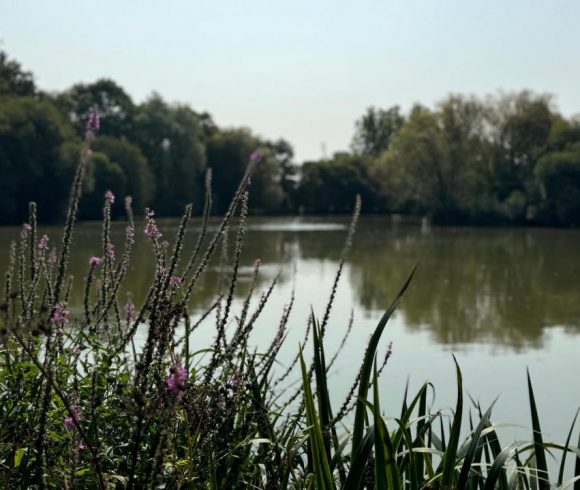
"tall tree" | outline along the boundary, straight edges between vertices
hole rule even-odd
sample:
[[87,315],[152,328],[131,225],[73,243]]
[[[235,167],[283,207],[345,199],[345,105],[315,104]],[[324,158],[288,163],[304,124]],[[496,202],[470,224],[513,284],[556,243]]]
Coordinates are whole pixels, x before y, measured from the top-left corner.
[[404,123],[404,119],[400,112],[400,106],[394,106],[386,110],[373,107],[368,108],[366,113],[355,123],[355,133],[352,142],[352,148],[355,153],[375,156],[388,149],[391,143],[392,139]]
[[122,87],[112,80],[108,79],[100,79],[93,83],[87,84],[76,84],[56,97],[56,102],[77,130],[78,135],[82,136],[85,128],[86,120],[90,111],[96,109],[100,113],[101,125],[99,134],[120,138],[124,137],[132,140],[134,128],[135,106],[131,98]]
[[36,89],[32,72],[24,71],[21,66],[17,61],[9,59],[6,51],[0,50],[0,95],[30,96],[36,94]]

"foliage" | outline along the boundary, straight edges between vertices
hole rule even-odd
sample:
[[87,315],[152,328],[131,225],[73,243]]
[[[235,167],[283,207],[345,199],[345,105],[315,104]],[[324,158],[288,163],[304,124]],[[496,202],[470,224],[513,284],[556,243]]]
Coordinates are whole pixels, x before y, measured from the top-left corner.
[[[87,112],[94,109],[100,111],[100,137],[94,148],[100,154],[88,168],[84,190],[91,193],[83,203],[80,218],[97,218],[101,211],[99,197],[107,187],[132,196],[137,216],[151,205],[164,215],[179,216],[184,206],[193,200],[193,214],[202,213],[206,169],[213,168],[214,211],[225,212],[251,152],[259,146],[265,155],[252,181],[249,209],[255,213],[350,213],[355,193],[362,195],[366,213],[401,213],[425,217],[437,224],[494,224],[578,226],[580,185],[577,172],[580,125],[577,119],[559,115],[550,95],[523,91],[484,98],[452,94],[430,109],[417,104],[405,115],[397,105],[386,109],[371,106],[356,122],[350,153],[340,152],[328,158],[296,165],[292,146],[283,139],[268,141],[243,128],[221,128],[207,112],[198,112],[186,104],[169,103],[155,92],[139,104],[115,81],[108,79],[76,84],[61,93],[47,95],[37,90],[32,75],[0,50],[0,95],[2,99],[0,137],[0,169],[3,178],[1,202],[9,212],[3,214],[0,223],[21,223],[25,218],[21,211],[33,196],[46,196],[46,204],[39,199],[40,221],[56,221],[63,218],[64,192],[74,159],[72,151],[84,136]],[[36,127],[34,138],[28,129]]]
[[[163,245],[153,212],[147,213],[144,234],[151,246],[152,273],[147,297],[140,306],[119,297],[119,288],[126,278],[136,237],[130,206],[126,206],[127,222],[124,249],[115,254],[110,235],[111,210],[116,197],[108,190],[103,197],[102,256],[88,258],[82,305],[69,304],[71,288],[79,286],[66,274],[84,173],[91,160],[111,163],[103,154],[89,152],[90,136],[81,149],[81,161],[75,174],[66,223],[58,256],[49,255],[46,236],[38,239],[36,205],[29,205],[29,216],[12,251],[0,312],[0,479],[6,488],[292,488],[343,489],[496,488],[549,488],[550,481],[565,488],[580,479],[580,451],[573,438],[575,418],[564,445],[544,441],[530,375],[528,385],[532,430],[529,440],[501,446],[497,426],[491,422],[492,405],[483,413],[477,402],[470,408],[464,401],[461,370],[456,363],[457,402],[451,414],[431,406],[433,387],[427,383],[410,399],[406,392],[400,412],[387,418],[381,408],[379,378],[390,357],[390,346],[380,361],[381,341],[390,319],[412,281],[412,272],[373,332],[349,394],[337,411],[330,402],[327,376],[341,348],[329,359],[324,348],[327,323],[360,211],[360,199],[355,202],[353,217],[323,319],[310,316],[301,348],[289,367],[276,368],[278,354],[285,340],[293,301],[281,312],[281,320],[268,349],[260,353],[252,347],[251,332],[275,286],[276,278],[256,303],[252,299],[261,263],[255,263],[251,287],[237,314],[232,311],[248,212],[248,186],[261,154],[253,154],[223,218],[209,238],[207,222],[212,200],[209,193],[197,247],[189,251],[183,247],[192,209],[187,205],[170,249]],[[235,229],[235,244],[229,286],[198,319],[187,313],[190,300],[216,251],[224,245],[227,228]],[[215,312],[215,341],[204,349],[190,343],[190,335]],[[547,451],[561,454],[558,475],[548,472]],[[564,482],[568,454],[578,462],[571,478]],[[296,389],[292,373],[299,364],[301,385]],[[303,348],[311,342],[313,356],[307,361]]]

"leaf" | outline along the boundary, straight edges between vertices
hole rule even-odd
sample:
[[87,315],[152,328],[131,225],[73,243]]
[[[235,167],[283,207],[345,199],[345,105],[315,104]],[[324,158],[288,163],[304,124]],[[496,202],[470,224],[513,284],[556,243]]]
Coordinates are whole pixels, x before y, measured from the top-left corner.
[[20,448],[16,450],[14,457],[14,468],[18,468],[20,465],[23,457],[26,452],[27,452],[27,448]]
[[531,381],[529,370],[527,372],[527,376],[532,423],[534,446],[538,474],[539,490],[547,490],[550,488],[548,470],[540,424]]
[[448,443],[442,463],[442,479],[441,484],[443,488],[450,488],[452,483],[459,440],[461,427],[463,406],[462,377],[460,368],[454,355],[453,359],[455,363],[457,376],[457,403]]

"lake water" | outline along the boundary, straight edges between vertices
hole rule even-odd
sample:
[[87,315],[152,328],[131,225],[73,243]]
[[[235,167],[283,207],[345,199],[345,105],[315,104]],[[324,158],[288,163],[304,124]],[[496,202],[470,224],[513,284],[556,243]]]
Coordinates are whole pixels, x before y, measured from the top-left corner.
[[[398,415],[406,379],[410,378],[411,392],[427,379],[433,382],[437,391],[435,406],[445,408],[455,404],[454,352],[463,371],[466,391],[486,407],[499,395],[493,419],[518,424],[525,428],[508,428],[504,438],[531,439],[525,368],[530,368],[546,439],[563,441],[580,401],[580,231],[547,229],[426,228],[383,217],[362,218],[342,276],[327,331],[326,346],[329,358],[342,338],[353,310],[354,328],[332,374],[331,387],[337,406],[352,382],[367,341],[377,321],[416,264],[417,272],[404,300],[386,328],[379,356],[392,341],[394,352],[381,378],[384,411]],[[289,333],[280,360],[283,364],[293,357],[302,338],[311,306],[320,319],[328,298],[348,226],[347,218],[301,218],[251,219],[242,256],[240,279],[233,311],[237,313],[249,286],[254,259],[260,258],[263,263],[256,298],[279,273],[281,278],[254,332],[254,343],[265,348],[275,334],[284,305],[288,303],[294,287],[296,299],[289,323]],[[88,257],[100,254],[100,229],[97,223],[81,223],[76,231],[70,270],[78,279],[71,300],[73,313],[82,301],[82,278],[88,269]],[[140,226],[130,274],[130,289],[136,303],[141,299],[150,286],[152,253]],[[215,262],[192,299],[192,314],[196,316],[210,305],[224,276]],[[8,242],[19,234],[17,228],[0,228],[0,273],[6,269]],[[215,331],[213,318],[201,326],[193,342],[200,349],[210,343]],[[162,221],[160,227],[165,237],[173,237],[176,221]],[[52,244],[59,241],[60,228],[47,228]],[[112,231],[120,244],[123,234],[123,226],[116,223]],[[191,250],[195,239],[195,221],[185,249]],[[236,237],[230,236],[230,250]]]

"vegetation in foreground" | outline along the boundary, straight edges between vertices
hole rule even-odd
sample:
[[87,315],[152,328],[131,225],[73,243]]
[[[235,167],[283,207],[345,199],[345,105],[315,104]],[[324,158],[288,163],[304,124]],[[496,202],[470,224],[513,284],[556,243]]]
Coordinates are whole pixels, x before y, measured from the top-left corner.
[[[37,237],[36,205],[32,203],[18,243],[14,243],[1,310],[2,340],[0,374],[0,480],[4,488],[315,488],[319,489],[524,488],[577,485],[580,477],[580,451],[572,440],[575,419],[564,445],[544,442],[529,377],[529,398],[533,431],[530,441],[501,446],[491,415],[492,409],[464,403],[461,372],[457,365],[457,405],[450,417],[429,405],[431,386],[426,383],[414,396],[406,396],[399,415],[386,417],[381,409],[378,379],[389,358],[390,350],[378,361],[379,343],[388,321],[411,281],[411,276],[385,312],[370,339],[350,393],[340,407],[332,407],[327,386],[327,375],[341,350],[328,357],[323,344],[335,293],[361,208],[358,202],[323,319],[310,317],[303,342],[293,362],[283,370],[273,368],[286,334],[292,303],[281,313],[280,324],[267,351],[260,353],[251,348],[251,332],[277,280],[253,303],[254,286],[235,317],[232,306],[248,208],[248,184],[252,170],[263,155],[255,151],[222,222],[211,237],[206,226],[212,205],[210,173],[206,180],[205,221],[193,251],[181,247],[192,209],[187,205],[171,251],[162,241],[153,210],[146,210],[145,238],[149,240],[156,268],[146,300],[140,306],[118,298],[136,237],[130,198],[125,200],[127,224],[124,250],[116,251],[109,238],[111,206],[115,200],[113,192],[105,192],[103,210],[102,256],[87,257],[87,276],[81,285],[66,274],[84,173],[99,116],[89,116],[86,138],[72,188],[68,216],[58,253],[52,253],[48,236]],[[212,256],[225,244],[226,231],[232,227],[236,236],[230,280],[214,303],[194,324],[187,310],[189,299]],[[189,344],[190,334],[215,313],[216,340],[204,350]],[[70,315],[68,300],[72,287],[83,287],[86,295],[79,315]],[[548,451],[561,453],[558,474],[548,474]],[[566,467],[566,456],[577,461],[572,475]],[[144,344],[135,340],[138,329],[147,333]],[[302,386],[293,389],[292,376],[297,374]],[[303,348],[312,345],[312,358],[308,361]],[[255,263],[254,280],[261,266]]]

